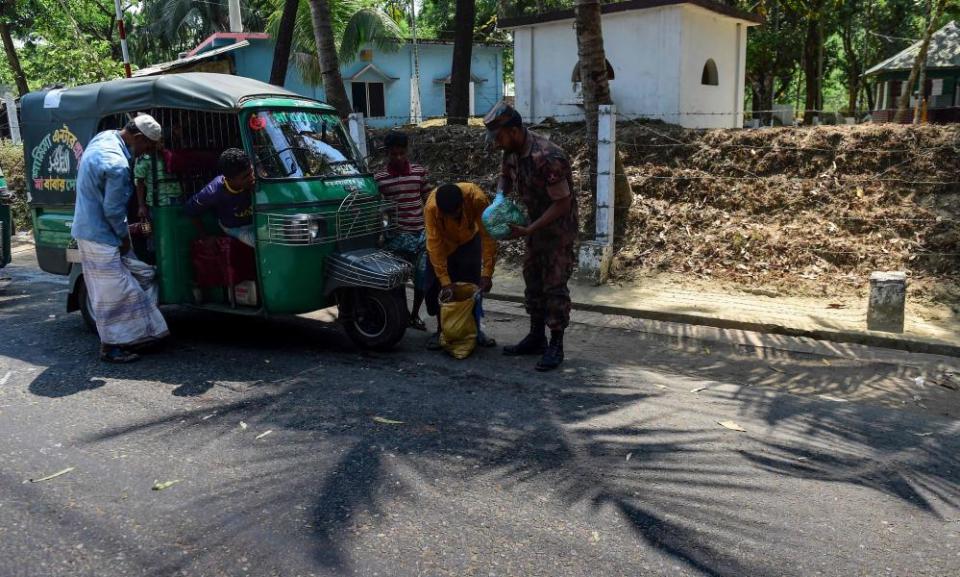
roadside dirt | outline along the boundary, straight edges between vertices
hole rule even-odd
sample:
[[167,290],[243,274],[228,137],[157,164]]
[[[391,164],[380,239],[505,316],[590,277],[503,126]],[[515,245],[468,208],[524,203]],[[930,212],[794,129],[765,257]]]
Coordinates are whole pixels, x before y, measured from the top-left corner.
[[[878,270],[907,270],[911,280],[911,298],[960,303],[960,177],[960,129],[956,126],[910,126],[876,125],[697,131],[659,123],[633,121],[618,123],[618,145],[635,196],[619,235],[612,270],[613,279],[622,282],[648,282],[653,275],[666,274],[723,286],[801,296],[849,296],[865,289],[870,272]],[[412,140],[412,156],[429,169],[435,181],[474,181],[492,191],[498,170],[498,156],[485,145],[482,126],[441,126],[407,128]],[[533,128],[551,138],[571,155],[576,186],[584,191],[587,178],[582,124],[547,123]],[[507,245],[503,251],[506,262],[516,262],[520,247]],[[579,194],[584,215],[593,209],[587,194]],[[386,131],[373,131],[371,144],[376,148]]]

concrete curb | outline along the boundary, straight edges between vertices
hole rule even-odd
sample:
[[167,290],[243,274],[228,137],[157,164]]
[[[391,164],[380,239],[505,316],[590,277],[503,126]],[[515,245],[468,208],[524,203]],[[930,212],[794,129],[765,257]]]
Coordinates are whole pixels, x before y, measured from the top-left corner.
[[[573,301],[572,308],[577,310],[659,321],[706,326],[724,329],[730,329],[805,338],[899,350],[908,352],[955,357],[960,357],[960,346],[934,340],[894,335],[886,335],[869,332],[848,331],[825,329],[802,329],[774,323],[760,323],[677,312],[666,312],[579,302]],[[524,299],[519,295],[490,292],[484,298],[522,304]]]

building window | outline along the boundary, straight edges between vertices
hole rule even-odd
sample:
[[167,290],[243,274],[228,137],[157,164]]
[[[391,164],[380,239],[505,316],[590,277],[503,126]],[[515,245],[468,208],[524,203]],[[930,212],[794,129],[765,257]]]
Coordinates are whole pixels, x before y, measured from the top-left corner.
[[701,78],[701,85],[719,86],[719,79],[717,65],[713,59],[708,59],[704,65]]
[[351,85],[353,108],[355,112],[363,113],[366,118],[385,117],[385,99],[384,84],[375,82],[363,83],[365,82],[352,82]]

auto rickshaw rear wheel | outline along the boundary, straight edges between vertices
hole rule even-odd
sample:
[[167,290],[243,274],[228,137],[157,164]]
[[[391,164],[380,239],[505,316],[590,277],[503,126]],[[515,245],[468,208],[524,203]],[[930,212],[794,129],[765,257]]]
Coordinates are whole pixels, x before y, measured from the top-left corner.
[[386,350],[392,348],[403,336],[409,323],[409,317],[404,289],[400,287],[389,291],[369,289],[354,290],[342,295],[339,303],[341,321],[349,337],[360,347],[377,350]]
[[78,302],[82,318],[90,331],[97,332],[96,322],[92,312],[92,304],[90,300],[89,292],[86,288],[83,276],[78,280],[77,293]]

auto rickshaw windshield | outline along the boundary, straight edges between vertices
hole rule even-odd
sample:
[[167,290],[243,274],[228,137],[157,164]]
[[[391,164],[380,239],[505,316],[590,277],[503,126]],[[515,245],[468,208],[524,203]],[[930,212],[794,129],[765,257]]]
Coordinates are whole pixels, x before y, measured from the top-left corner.
[[260,110],[250,114],[246,122],[253,148],[257,174],[260,178],[275,179],[349,176],[362,173],[348,137],[337,117],[328,113],[304,110]]

